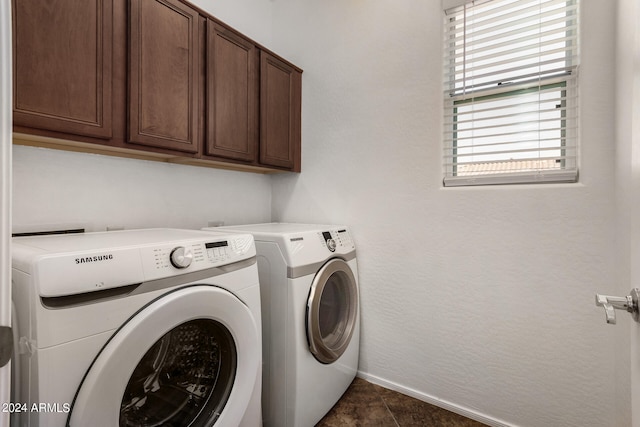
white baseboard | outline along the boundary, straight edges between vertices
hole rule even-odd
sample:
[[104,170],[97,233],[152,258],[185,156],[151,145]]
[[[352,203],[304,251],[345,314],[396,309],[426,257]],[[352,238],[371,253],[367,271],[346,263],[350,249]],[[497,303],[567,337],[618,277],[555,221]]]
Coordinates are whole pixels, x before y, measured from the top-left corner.
[[491,417],[474,410],[458,405],[401,385],[362,371],[358,371],[357,376],[367,381],[385,388],[390,389],[409,396],[455,413],[493,427],[518,427],[504,421]]

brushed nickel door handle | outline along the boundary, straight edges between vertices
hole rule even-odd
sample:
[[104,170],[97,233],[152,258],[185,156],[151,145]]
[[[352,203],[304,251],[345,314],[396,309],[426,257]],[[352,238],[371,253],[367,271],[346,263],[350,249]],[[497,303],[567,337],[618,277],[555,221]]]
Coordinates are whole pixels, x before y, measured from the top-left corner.
[[640,322],[639,317],[639,309],[638,302],[640,294],[640,289],[636,288],[631,290],[629,295],[623,297],[611,296],[596,294],[595,298],[596,306],[600,306],[604,308],[606,317],[606,322],[609,324],[616,324],[616,317],[615,310],[624,310],[632,314],[635,321]]

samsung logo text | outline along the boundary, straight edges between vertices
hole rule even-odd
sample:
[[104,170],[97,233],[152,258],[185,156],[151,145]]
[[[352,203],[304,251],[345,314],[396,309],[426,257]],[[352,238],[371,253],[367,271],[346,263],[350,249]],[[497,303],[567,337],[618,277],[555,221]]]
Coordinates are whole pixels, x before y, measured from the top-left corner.
[[74,263],[78,264],[96,262],[111,260],[113,260],[113,254],[104,254],[106,255],[101,255],[86,257],[76,258]]

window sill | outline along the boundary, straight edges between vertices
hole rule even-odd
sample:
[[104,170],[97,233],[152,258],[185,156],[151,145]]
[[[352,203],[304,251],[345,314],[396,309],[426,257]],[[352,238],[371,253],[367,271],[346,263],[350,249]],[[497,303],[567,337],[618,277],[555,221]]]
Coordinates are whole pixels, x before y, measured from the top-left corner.
[[525,184],[573,183],[578,182],[578,170],[566,170],[564,171],[545,171],[532,173],[510,174],[500,174],[456,177],[445,177],[443,180],[444,187],[477,186],[502,185]]

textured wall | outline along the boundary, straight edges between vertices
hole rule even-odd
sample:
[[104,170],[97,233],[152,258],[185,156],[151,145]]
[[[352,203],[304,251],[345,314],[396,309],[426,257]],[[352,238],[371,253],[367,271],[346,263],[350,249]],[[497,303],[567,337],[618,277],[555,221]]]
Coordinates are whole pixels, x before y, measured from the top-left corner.
[[141,228],[161,227],[201,228],[213,220],[220,220],[228,224],[269,221],[271,213],[271,182],[268,176],[255,174],[120,158],[20,146],[14,146],[13,167],[13,231],[38,230],[52,224],[81,224],[89,231],[103,230],[107,227]]
[[193,4],[214,16],[255,41],[267,47],[271,48],[272,32],[272,4],[274,0],[188,0]]
[[605,324],[603,310],[594,306],[594,292],[615,293],[615,210],[613,61],[615,13],[610,2],[582,1],[581,179],[579,184],[455,189],[441,189],[441,1],[277,0],[274,4],[274,46],[303,68],[303,174],[299,176],[274,176],[273,213],[274,220],[346,223],[352,225],[359,255],[362,305],[361,375],[378,382],[451,407],[496,425],[507,424],[532,427],[625,425],[615,412],[629,404],[616,405],[616,359],[616,342],[612,327]]

